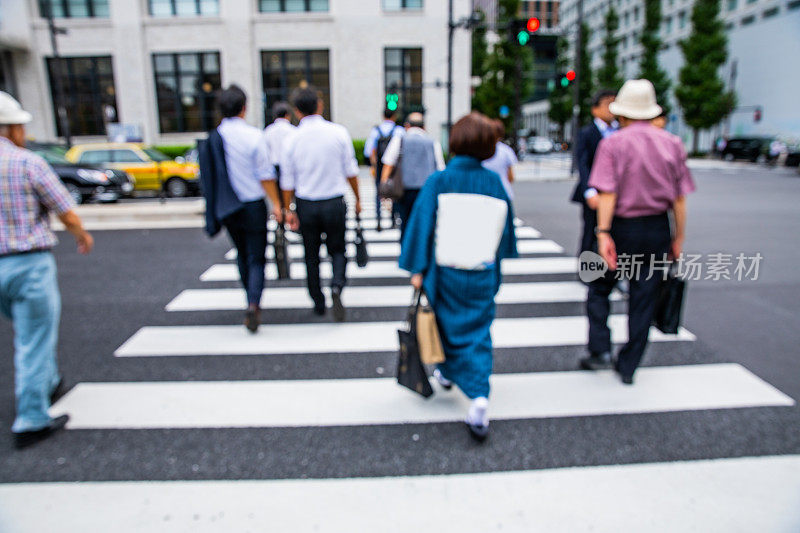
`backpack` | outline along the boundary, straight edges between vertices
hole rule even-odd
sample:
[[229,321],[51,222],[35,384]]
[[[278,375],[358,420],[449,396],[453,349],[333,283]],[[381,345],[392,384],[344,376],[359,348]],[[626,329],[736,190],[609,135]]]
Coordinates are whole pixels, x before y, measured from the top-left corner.
[[376,180],[380,180],[382,174],[383,166],[382,159],[385,152],[394,135],[396,126],[392,128],[388,135],[383,135],[379,127],[375,126],[379,134],[376,145]]

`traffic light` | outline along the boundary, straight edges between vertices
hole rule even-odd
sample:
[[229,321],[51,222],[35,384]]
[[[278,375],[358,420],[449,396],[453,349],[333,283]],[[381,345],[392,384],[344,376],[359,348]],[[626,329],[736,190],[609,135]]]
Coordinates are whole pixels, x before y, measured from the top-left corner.
[[559,74],[560,81],[560,85],[565,88],[569,86],[571,82],[573,82],[576,78],[576,74],[574,70],[570,70],[565,73]]
[[761,108],[756,108],[754,112],[754,122],[756,122],[757,123],[761,121],[762,116],[762,112]]
[[535,33],[540,27],[540,21],[537,17],[532,17],[528,19],[526,26],[527,31],[531,33]]
[[576,74],[574,70],[569,70],[566,74],[565,76],[570,83],[576,79]]
[[530,35],[527,30],[521,30],[517,35],[517,39],[520,45],[524,46],[527,45],[530,40]]
[[515,37],[519,45],[524,46],[530,42],[531,38],[531,34],[539,30],[541,24],[539,19],[535,17],[532,17],[528,19],[514,19],[509,22],[508,27],[510,36]]
[[386,95],[386,107],[391,111],[395,111],[398,109],[399,101],[399,95],[396,93],[390,93]]

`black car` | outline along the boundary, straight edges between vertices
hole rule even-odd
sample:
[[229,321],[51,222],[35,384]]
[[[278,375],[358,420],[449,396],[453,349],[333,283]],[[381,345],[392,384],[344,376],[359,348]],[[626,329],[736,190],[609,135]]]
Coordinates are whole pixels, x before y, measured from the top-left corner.
[[765,138],[751,137],[747,138],[743,137],[729,139],[725,147],[720,154],[722,158],[728,161],[733,161],[737,159],[745,159],[755,163],[767,155],[770,140]]
[[121,197],[130,196],[134,188],[134,181],[126,172],[114,169],[104,169],[88,165],[71,163],[55,150],[51,148],[29,145],[28,148],[46,160],[57,174],[77,204],[90,200],[101,202],[115,202]]

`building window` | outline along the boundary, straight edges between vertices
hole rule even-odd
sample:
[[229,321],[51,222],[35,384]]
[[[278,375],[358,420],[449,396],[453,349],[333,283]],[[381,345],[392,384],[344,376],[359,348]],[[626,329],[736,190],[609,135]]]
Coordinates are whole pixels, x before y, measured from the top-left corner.
[[422,48],[405,49],[399,48],[386,48],[384,56],[385,87],[386,95],[395,94],[399,96],[398,108],[401,114],[424,110],[423,106],[422,91],[423,85]]
[[283,12],[325,12],[329,11],[329,0],[258,0],[259,11],[264,13]]
[[763,12],[762,16],[764,19],[771,18],[775,16],[779,13],[779,8],[777,7],[773,7]]
[[423,0],[383,0],[383,9],[387,11],[414,10],[421,10],[423,7]]
[[794,10],[800,8],[800,0],[793,0],[787,4],[787,8],[790,10]]
[[684,29],[686,26],[687,19],[686,12],[682,11],[683,12],[680,12],[678,16],[679,24],[678,24],[680,29]]
[[261,51],[263,89],[265,108],[265,114],[269,115],[273,105],[280,101],[288,101],[291,93],[296,88],[311,85],[320,91],[324,104],[323,116],[327,119],[331,119],[329,54],[329,50],[303,50],[299,51]]
[[757,0],[747,0],[747,4],[753,4],[757,2]]
[[220,66],[220,57],[218,52],[198,52],[196,53],[165,53],[153,54],[157,105],[161,133],[197,132],[210,130],[215,127],[220,117],[217,108],[217,93],[221,89]]
[[672,17],[669,17],[665,19],[664,23],[664,29],[665,35],[669,35],[672,33],[673,29],[673,21]]
[[17,92],[14,74],[12,55],[10,51],[4,50],[0,52],[0,90],[1,90],[17,98]]
[[751,24],[755,22],[755,17],[751,15],[742,19],[741,24],[742,26],[746,26]]
[[730,11],[735,11],[738,6],[738,0],[728,0],[727,3],[727,10]]
[[151,16],[156,17],[189,16],[197,16],[201,15],[210,16],[215,16],[219,14],[219,4],[218,0],[149,0],[149,11]]
[[90,17],[109,18],[109,0],[39,0],[40,15],[45,18],[48,16],[48,9],[52,9],[52,16],[56,18],[85,18]]
[[106,120],[116,120],[116,98],[111,57],[72,57],[70,58],[61,58],[58,63],[52,58],[46,58],[54,113],[58,136],[63,135],[58,117],[57,83],[61,83],[65,100],[65,105],[72,135],[106,135]]

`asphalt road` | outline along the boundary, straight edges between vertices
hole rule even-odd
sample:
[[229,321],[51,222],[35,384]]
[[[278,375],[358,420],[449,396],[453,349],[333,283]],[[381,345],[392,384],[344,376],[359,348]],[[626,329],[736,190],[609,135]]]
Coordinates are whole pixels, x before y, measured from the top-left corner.
[[[491,438],[482,446],[472,443],[460,422],[286,427],[73,429],[24,452],[13,451],[10,438],[0,440],[0,483],[60,481],[253,480],[431,475],[511,471],[775,455],[800,454],[800,407],[752,407],[493,420]],[[241,324],[240,311],[167,312],[164,307],[183,289],[236,288],[235,282],[200,282],[200,275],[221,259],[230,246],[225,238],[210,240],[198,229],[95,231],[96,250],[90,257],[78,257],[67,234],[56,250],[63,303],[59,360],[68,388],[84,383],[306,380],[356,378],[392,378],[396,356],[392,352],[158,357],[115,357],[113,352],[143,327]],[[761,253],[764,257],[758,281],[690,282],[683,325],[698,337],[696,342],[652,343],[645,357],[646,368],[735,362],[797,401],[800,397],[800,322],[797,317],[800,286],[796,272],[800,257],[796,236],[800,230],[800,176],[789,171],[756,170],[731,172],[695,171],[698,190],[689,201],[688,252]],[[565,248],[565,255],[578,248],[579,207],[568,203],[572,182],[524,182],[515,185],[517,216]],[[496,349],[495,372],[501,374],[573,371],[584,350],[581,346]],[[0,426],[9,429],[14,413],[13,392],[12,329],[6,320],[0,323],[0,344],[6,357],[0,358]],[[584,306],[577,302],[500,305],[497,318],[582,315]],[[350,309],[350,322],[402,320],[405,309],[396,307]],[[274,324],[328,322],[304,309],[268,310],[265,320]],[[505,282],[574,281],[572,274],[509,275]],[[353,279],[351,286],[404,285],[402,279]],[[267,287],[303,287],[302,280],[269,283]],[[616,302],[612,309],[623,313],[624,303]]]

